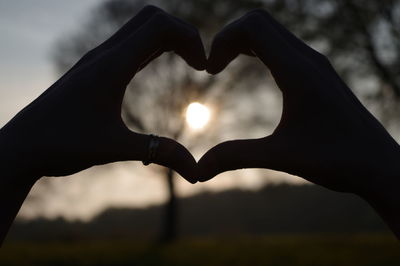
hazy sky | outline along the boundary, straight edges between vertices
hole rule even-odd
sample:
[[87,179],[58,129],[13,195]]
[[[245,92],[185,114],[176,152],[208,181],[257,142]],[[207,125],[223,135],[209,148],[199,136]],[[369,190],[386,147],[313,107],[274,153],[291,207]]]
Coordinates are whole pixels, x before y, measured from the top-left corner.
[[4,125],[15,113],[35,98],[55,81],[56,76],[54,74],[51,62],[51,50],[56,39],[61,35],[78,28],[80,23],[93,6],[102,1],[88,0],[72,0],[68,1],[54,0],[0,0],[0,126]]

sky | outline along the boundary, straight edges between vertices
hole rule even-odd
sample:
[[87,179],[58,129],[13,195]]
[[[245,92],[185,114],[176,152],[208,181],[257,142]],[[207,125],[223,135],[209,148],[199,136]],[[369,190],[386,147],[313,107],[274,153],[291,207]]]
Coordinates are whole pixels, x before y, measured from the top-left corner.
[[[59,78],[54,68],[52,53],[56,42],[64,35],[77,30],[94,7],[103,1],[96,0],[71,0],[67,1],[55,0],[0,0],[0,127],[6,124],[18,111],[31,102]],[[87,220],[108,207],[114,206],[135,207],[144,207],[154,204],[162,203],[166,198],[165,181],[161,178],[154,177],[154,171],[160,171],[160,167],[154,166],[144,168],[140,162],[123,162],[104,166],[94,167],[72,176],[59,178],[43,178],[37,182],[23,205],[19,214],[20,218],[34,218],[40,216],[51,218],[61,216],[70,220],[78,219]],[[192,185],[178,177],[177,188],[178,196],[188,196],[205,191],[217,191],[229,188],[256,189],[268,181],[275,182],[285,180],[296,182],[303,182],[299,179],[282,173],[264,170],[260,176],[260,170],[246,170],[245,174],[238,172],[222,174],[218,178],[204,184]]]
[[51,60],[51,53],[52,47],[59,36],[75,29],[79,27],[79,22],[83,20],[86,13],[99,1],[89,0],[81,0],[63,1],[41,0],[37,1],[29,0],[20,0],[16,1],[8,0],[0,0],[0,98],[0,126],[4,125],[7,121],[11,118],[23,107],[35,98],[55,81],[56,77]]

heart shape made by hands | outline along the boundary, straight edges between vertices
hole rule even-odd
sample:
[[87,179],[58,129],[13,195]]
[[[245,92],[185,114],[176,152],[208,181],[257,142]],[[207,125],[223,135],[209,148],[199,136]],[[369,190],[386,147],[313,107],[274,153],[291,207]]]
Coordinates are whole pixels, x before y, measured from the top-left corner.
[[152,162],[174,169],[190,182],[205,181],[224,171],[246,168],[267,168],[301,176],[310,181],[335,190],[357,192],[365,181],[382,166],[398,165],[390,156],[397,144],[373,116],[367,111],[337,74],[326,57],[309,47],[280,24],[265,10],[254,10],[228,25],[216,35],[212,43],[210,53],[207,59],[198,30],[186,23],[153,6],[148,6],[141,11],[105,42],[90,51],[80,60],[59,80],[7,124],[2,133],[20,141],[18,145],[5,145],[11,154],[17,154],[18,160],[25,162],[22,168],[34,172],[35,177],[68,175],[95,165],[127,160],[145,161],[149,159],[149,136],[130,131],[121,119],[121,107],[126,87],[138,71],[166,51],[173,51],[184,59],[189,65],[197,70],[206,70],[211,74],[219,73],[240,54],[258,57],[270,71],[282,93],[283,99],[283,111],[279,125],[271,135],[258,139],[226,141],[212,148],[197,162],[186,148],[172,139],[161,137],[156,155]]
[[[264,10],[252,11],[227,26],[214,38],[208,60],[198,32],[195,28],[155,7],[150,6],[143,9],[110,38],[80,59],[67,73],[5,125],[0,132],[1,159],[5,185],[2,190],[4,222],[0,232],[0,241],[4,237],[21,204],[36,180],[44,176],[60,176],[69,175],[99,164],[128,160],[145,161],[149,159],[149,142],[152,162],[174,169],[190,182],[205,181],[224,171],[246,168],[267,168],[294,174],[331,189],[356,193],[375,206],[395,232],[399,232],[397,195],[399,150],[396,142],[372,115],[367,111],[337,74],[326,57],[312,49],[281,25]],[[165,51],[173,51],[179,55],[191,66],[198,70],[206,70],[213,75],[219,73],[241,53],[258,57],[269,69],[282,93],[283,99],[283,110],[280,122],[272,134],[261,139],[234,140],[221,143],[207,151],[198,163],[184,146],[172,139],[159,137],[155,156],[150,136],[130,131],[121,119],[121,107],[126,88],[137,72]]]
[[[371,172],[376,172],[376,166],[391,160],[376,154],[387,154],[387,150],[393,149],[395,142],[374,117],[367,111],[337,74],[327,58],[307,45],[275,20],[269,13],[263,10],[254,10],[228,25],[214,37],[208,59],[205,59],[205,54],[197,31],[189,36],[184,46],[173,43],[172,48],[160,50],[145,60],[145,65],[166,50],[173,50],[191,66],[199,70],[205,69],[211,74],[219,73],[240,54],[258,57],[270,71],[282,93],[283,99],[283,110],[280,122],[272,134],[261,139],[233,140],[218,144],[203,155],[200,160],[196,163],[189,151],[181,145],[167,139],[162,140],[164,144],[155,163],[172,168],[192,183],[199,181],[206,181],[225,171],[246,168],[266,168],[281,171],[300,176],[312,182],[334,190],[360,193],[360,185]],[[180,32],[186,32],[187,25],[176,28]],[[175,39],[181,40],[182,33],[173,33]],[[369,161],[374,163],[365,165]]]

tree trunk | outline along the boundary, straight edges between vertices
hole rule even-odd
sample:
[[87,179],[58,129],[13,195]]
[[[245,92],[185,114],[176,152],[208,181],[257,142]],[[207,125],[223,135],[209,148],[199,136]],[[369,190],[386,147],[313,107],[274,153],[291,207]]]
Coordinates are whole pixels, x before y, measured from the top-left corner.
[[165,176],[167,184],[168,196],[165,206],[162,228],[161,237],[161,242],[166,243],[171,242],[177,238],[177,201],[175,193],[174,180],[174,174],[175,176],[174,170],[168,169]]

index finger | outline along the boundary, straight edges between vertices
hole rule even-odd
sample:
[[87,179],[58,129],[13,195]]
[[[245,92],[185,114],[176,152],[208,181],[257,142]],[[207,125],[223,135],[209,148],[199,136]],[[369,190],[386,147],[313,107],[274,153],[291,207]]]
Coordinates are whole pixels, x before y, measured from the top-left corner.
[[204,70],[206,66],[206,58],[204,48],[198,31],[193,27],[180,21],[164,12],[157,12],[145,23],[137,30],[130,35],[125,41],[113,48],[112,56],[115,57],[115,65],[124,79],[129,80],[134,76],[137,70],[154,58],[167,51],[173,51],[179,55],[191,66],[198,70]]
[[250,12],[227,26],[214,38],[211,49],[210,55],[208,59],[207,71],[212,74],[219,73],[233,60],[240,54],[253,54],[260,58],[263,63],[268,66],[272,72],[288,71],[291,67],[294,58],[298,56],[295,50],[288,43],[272,23],[271,23],[263,16],[257,12]]

